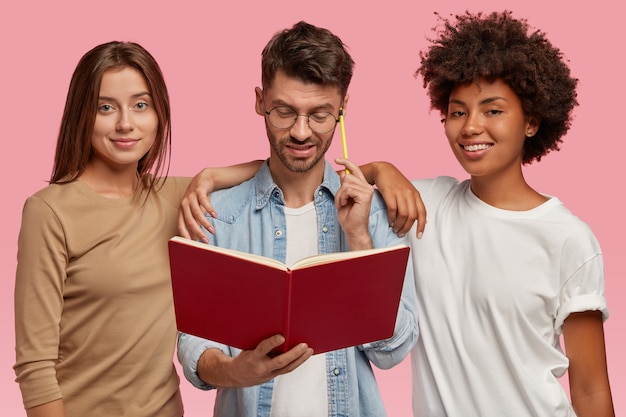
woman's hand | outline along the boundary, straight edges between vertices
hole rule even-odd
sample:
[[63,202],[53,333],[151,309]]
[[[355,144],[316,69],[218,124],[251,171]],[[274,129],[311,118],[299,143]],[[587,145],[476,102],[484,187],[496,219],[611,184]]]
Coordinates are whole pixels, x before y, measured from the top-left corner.
[[424,205],[419,192],[411,183],[393,164],[386,162],[373,162],[360,166],[362,171],[370,184],[375,184],[380,192],[387,206],[389,219],[389,224],[398,235],[402,236],[409,232],[414,222],[417,220],[417,225],[416,236],[419,240],[423,234],[426,224],[426,209]]
[[202,227],[210,233],[214,234],[215,230],[206,216],[216,217],[216,213],[211,203],[209,194],[214,191],[238,185],[254,176],[264,161],[257,160],[249,162],[221,168],[205,168],[192,179],[180,204],[178,223],[179,234],[183,237],[208,243],[208,239]]

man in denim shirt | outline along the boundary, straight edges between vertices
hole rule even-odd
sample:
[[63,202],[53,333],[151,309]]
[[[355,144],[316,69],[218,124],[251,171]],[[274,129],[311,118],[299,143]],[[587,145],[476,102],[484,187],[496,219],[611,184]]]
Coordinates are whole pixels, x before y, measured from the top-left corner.
[[[408,242],[393,233],[383,201],[367,182],[356,165],[346,160],[337,160],[351,172],[341,178],[323,158],[331,143],[341,108],[345,109],[348,98],[347,92],[354,64],[340,39],[327,30],[301,22],[290,29],[277,33],[264,49],[262,57],[262,88],[256,88],[256,112],[264,117],[270,146],[270,156],[252,179],[238,186],[212,193],[210,198],[218,216],[211,219],[214,234],[208,234],[209,243],[277,259],[288,264],[309,255],[394,245]],[[370,362],[384,370],[401,362],[415,345],[418,335],[415,291],[412,266],[409,262],[393,336],[389,339],[316,355],[303,343],[282,354],[273,357],[267,354],[285,340],[280,334],[262,341],[254,350],[245,351],[183,333],[179,335],[178,356],[187,379],[200,389],[218,389],[215,406],[215,416],[259,417],[338,416],[384,416],[385,412]],[[351,297],[351,294],[336,294],[330,291],[328,297]],[[224,311],[224,315],[237,314],[237,311]],[[206,320],[220,320],[219,316]]]

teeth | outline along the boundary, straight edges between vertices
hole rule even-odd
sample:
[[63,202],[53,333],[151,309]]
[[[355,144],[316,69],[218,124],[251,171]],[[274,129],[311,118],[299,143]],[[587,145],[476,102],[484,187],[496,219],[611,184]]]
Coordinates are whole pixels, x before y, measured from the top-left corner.
[[488,149],[491,145],[485,144],[473,144],[475,145],[463,146],[463,148],[467,151],[475,151]]

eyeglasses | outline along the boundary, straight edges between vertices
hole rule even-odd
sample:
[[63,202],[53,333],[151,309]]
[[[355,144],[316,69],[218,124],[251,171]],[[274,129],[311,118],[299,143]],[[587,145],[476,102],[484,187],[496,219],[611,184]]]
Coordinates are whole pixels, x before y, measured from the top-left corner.
[[295,124],[298,117],[307,117],[308,126],[313,131],[319,134],[327,133],[334,129],[339,120],[332,114],[328,112],[316,112],[309,114],[299,114],[292,108],[285,106],[279,106],[265,112],[271,125],[278,129],[286,129],[290,128]]

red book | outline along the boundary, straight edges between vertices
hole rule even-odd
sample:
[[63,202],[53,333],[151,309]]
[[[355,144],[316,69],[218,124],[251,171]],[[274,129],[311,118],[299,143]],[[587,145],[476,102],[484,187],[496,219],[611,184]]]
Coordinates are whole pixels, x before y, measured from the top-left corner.
[[169,240],[170,265],[177,326],[179,331],[246,350],[254,349],[260,341],[275,334],[282,334],[286,341],[277,351],[284,352],[301,342],[307,343],[316,354],[389,338],[393,335],[410,247],[403,245],[383,248],[318,255],[306,258],[289,267],[273,259],[205,244],[180,237],[175,237]]

